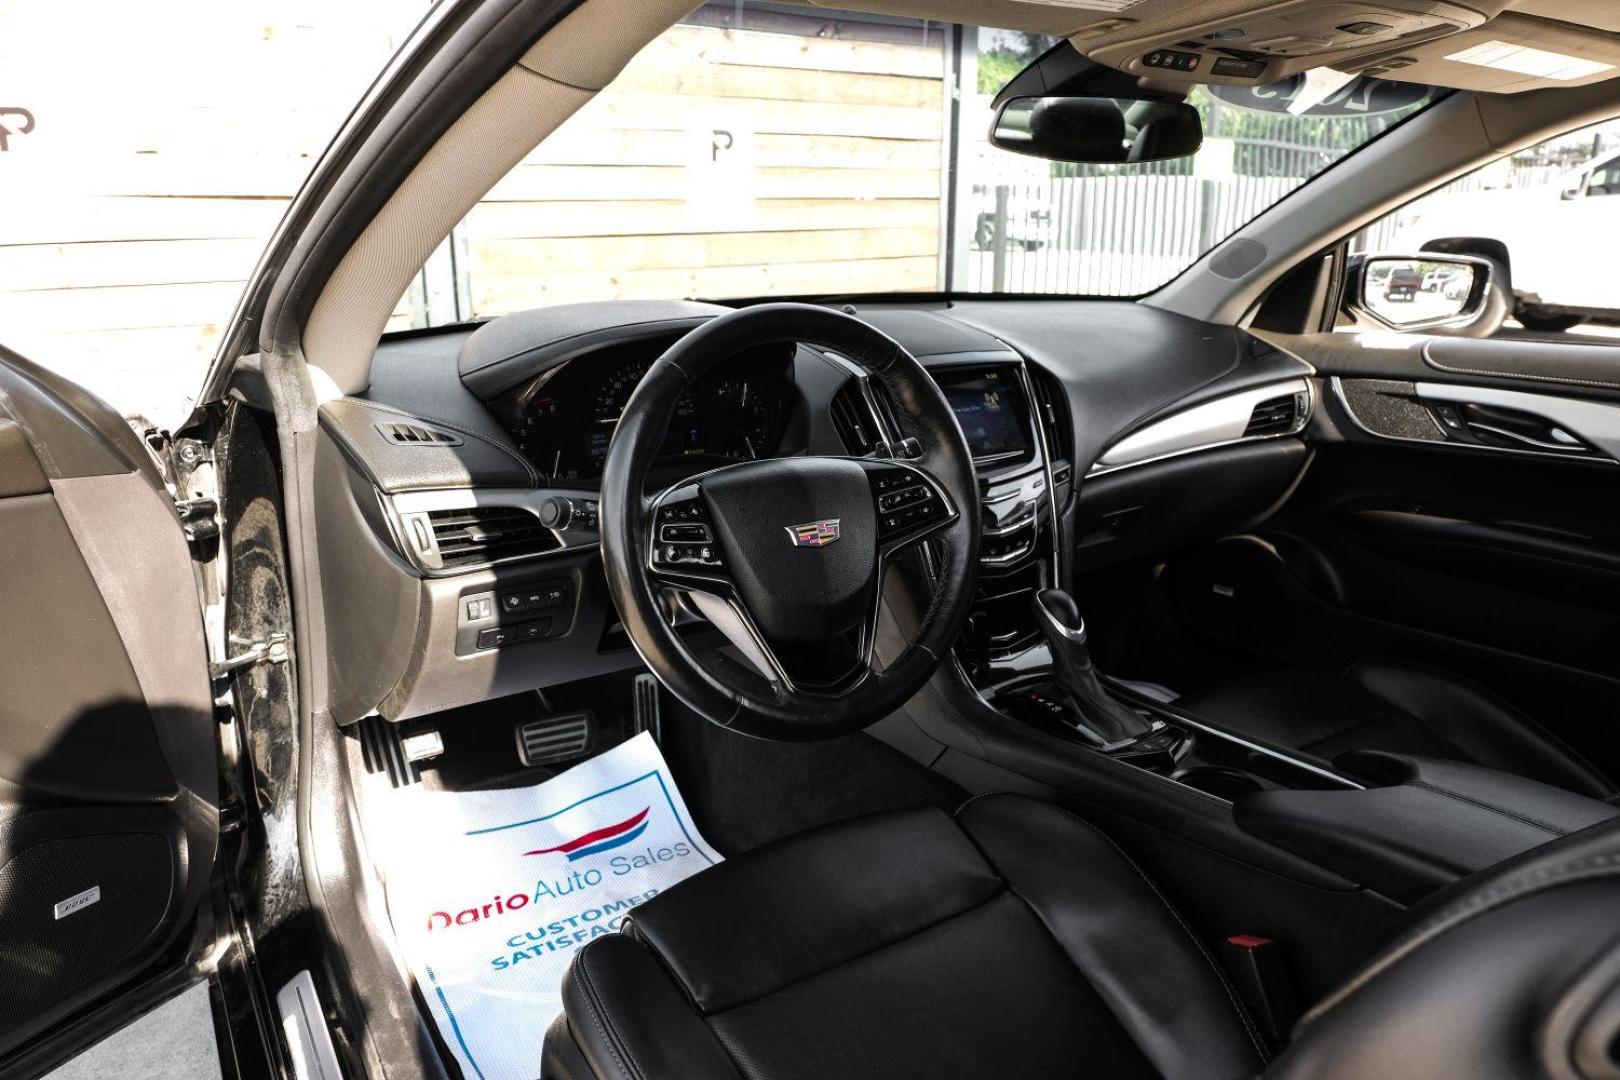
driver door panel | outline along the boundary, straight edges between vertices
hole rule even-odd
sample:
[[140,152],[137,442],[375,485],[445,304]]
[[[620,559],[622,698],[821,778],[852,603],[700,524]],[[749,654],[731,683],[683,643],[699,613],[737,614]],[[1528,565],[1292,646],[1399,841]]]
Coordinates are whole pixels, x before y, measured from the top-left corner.
[[207,885],[217,837],[217,749],[206,650],[191,559],[173,509],[144,450],[120,417],[84,392],[0,348],[0,590],[5,618],[0,619],[0,986],[0,1056],[149,967],[179,938]]

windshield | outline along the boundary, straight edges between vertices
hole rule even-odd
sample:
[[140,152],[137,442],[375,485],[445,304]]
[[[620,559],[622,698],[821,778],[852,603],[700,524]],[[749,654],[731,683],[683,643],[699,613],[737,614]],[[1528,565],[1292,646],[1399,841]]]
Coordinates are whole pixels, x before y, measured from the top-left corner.
[[[1300,93],[1334,116],[1262,111],[1197,90],[1191,100],[1205,119],[1205,144],[1195,157],[1140,165],[1072,166],[1016,155],[989,145],[993,94],[1057,40],[1039,35],[803,8],[729,3],[707,5],[643,50],[615,81],[512,171],[466,219],[418,286],[425,301],[433,279],[462,281],[464,294],[415,309],[417,325],[496,315],[548,304],[618,298],[714,299],[925,292],[1135,296],[1157,289],[1266,208],[1338,160],[1432,102],[1428,87],[1407,87],[1395,95]],[[1278,108],[1277,91],[1259,87],[1246,95],[1253,105]]]
[[[706,3],[646,47],[614,82],[528,156],[456,228],[399,300],[388,330],[438,325],[564,302],[626,298],[735,298],[940,292],[1135,295],[1157,288],[1265,207],[1430,100],[1423,88],[1398,111],[1322,118],[1253,111],[1197,92],[1209,137],[1197,158],[1133,166],[1063,167],[990,147],[991,97],[1055,38],[782,4]],[[298,187],[359,96],[428,8],[422,1],[167,0],[159,5],[95,3],[96,34],[82,34],[85,6],[50,0],[1,0],[0,174],[8,212],[0,215],[0,320],[4,343],[58,370],[131,412],[168,425],[180,419],[263,247]],[[127,79],[130,57],[140,57],[139,87]]]

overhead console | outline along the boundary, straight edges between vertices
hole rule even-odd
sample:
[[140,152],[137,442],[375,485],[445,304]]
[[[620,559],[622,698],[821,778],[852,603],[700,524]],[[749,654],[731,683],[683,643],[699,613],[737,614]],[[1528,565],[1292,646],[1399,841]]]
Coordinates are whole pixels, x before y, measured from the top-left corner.
[[[1290,0],[1284,3],[1262,4],[1221,19],[1192,22],[1139,22],[1123,17],[1110,29],[1093,26],[1074,36],[1075,45],[1097,62],[1163,82],[1209,82],[1264,85],[1321,65],[1347,70],[1370,70],[1368,59],[1443,38],[1485,23],[1488,16],[1463,5],[1427,0],[1377,0],[1365,4],[1346,0]],[[1189,15],[1200,9],[1182,6]]]

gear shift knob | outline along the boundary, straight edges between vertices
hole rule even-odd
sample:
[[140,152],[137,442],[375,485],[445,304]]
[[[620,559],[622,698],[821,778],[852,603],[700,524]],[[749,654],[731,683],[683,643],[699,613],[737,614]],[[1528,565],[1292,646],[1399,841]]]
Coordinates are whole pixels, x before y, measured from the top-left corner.
[[1155,726],[1130,708],[1112,698],[1100,684],[1089,651],[1085,623],[1072,596],[1059,588],[1038,591],[1033,600],[1039,624],[1048,641],[1054,667],[1054,679],[1075,716],[1077,732],[1104,750],[1114,750],[1130,745],[1153,731]]

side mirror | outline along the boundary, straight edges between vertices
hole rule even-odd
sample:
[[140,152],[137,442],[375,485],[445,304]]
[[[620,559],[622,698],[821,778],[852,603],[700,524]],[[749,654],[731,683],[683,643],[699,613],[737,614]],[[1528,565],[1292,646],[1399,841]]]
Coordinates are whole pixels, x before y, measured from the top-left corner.
[[1581,197],[1582,193],[1582,185],[1578,182],[1570,187],[1564,188],[1560,194],[1560,198],[1564,201],[1572,201]]
[[1201,118],[1195,108],[1187,103],[1104,97],[1044,96],[1010,98],[1002,103],[991,129],[990,142],[998,148],[1043,159],[1080,163],[1138,163],[1188,156],[1200,149],[1203,137]]
[[1488,336],[1499,329],[1507,309],[1495,264],[1491,260],[1474,256],[1425,253],[1414,255],[1356,255],[1350,263],[1348,305],[1354,314],[1367,316],[1384,327],[1402,331],[1425,330],[1464,336]]

